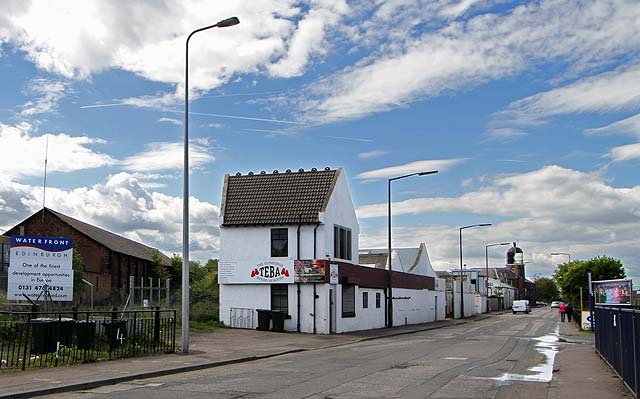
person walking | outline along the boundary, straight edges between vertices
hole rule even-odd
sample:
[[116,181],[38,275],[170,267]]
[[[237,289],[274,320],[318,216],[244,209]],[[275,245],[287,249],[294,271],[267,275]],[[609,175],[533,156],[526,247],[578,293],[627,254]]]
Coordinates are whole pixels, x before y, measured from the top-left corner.
[[561,322],[563,322],[565,321],[566,307],[566,306],[563,302],[560,306],[559,311],[561,318]]
[[567,305],[565,311],[568,323],[572,321],[573,309],[572,305],[570,303],[568,304]]

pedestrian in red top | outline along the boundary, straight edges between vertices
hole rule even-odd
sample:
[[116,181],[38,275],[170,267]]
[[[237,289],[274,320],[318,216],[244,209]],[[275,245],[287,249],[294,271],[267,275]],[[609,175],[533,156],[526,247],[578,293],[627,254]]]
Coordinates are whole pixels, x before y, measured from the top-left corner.
[[565,321],[566,309],[566,305],[563,303],[562,303],[559,309],[559,311],[561,318],[561,322],[563,322]]

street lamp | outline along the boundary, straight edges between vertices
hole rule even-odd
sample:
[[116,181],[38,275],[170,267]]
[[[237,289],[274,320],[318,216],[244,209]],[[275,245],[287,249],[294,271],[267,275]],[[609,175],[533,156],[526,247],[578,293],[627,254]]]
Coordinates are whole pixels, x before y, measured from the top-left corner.
[[390,178],[388,180],[388,285],[387,308],[387,327],[393,327],[393,317],[392,272],[392,257],[391,250],[392,252],[391,243],[392,226],[391,219],[391,183],[393,181],[413,176],[424,176],[438,173],[438,171],[429,171],[427,172],[417,172],[401,176]]
[[485,223],[481,224],[477,224],[465,226],[459,228],[459,239],[460,261],[460,298],[461,302],[460,306],[461,312],[461,318],[464,318],[464,307],[463,284],[463,260],[462,237],[462,230],[464,229],[476,227],[482,227],[491,226],[491,223]]
[[570,264],[571,262],[571,255],[570,253],[562,252],[554,252],[549,254],[552,256],[559,255],[560,255],[568,256],[568,260]]
[[236,17],[231,17],[212,25],[197,29],[190,33],[186,40],[185,49],[185,82],[184,91],[185,97],[184,106],[185,110],[184,119],[184,154],[183,177],[183,247],[182,278],[182,353],[189,353],[189,172],[188,168],[189,164],[188,147],[188,124],[189,120],[188,101],[189,86],[188,82],[189,62],[189,42],[192,36],[199,32],[213,28],[219,28],[233,26],[239,24],[239,19]]
[[485,245],[485,294],[487,298],[487,313],[489,310],[489,305],[488,284],[488,263],[489,265],[488,256],[488,249],[489,247],[500,246],[510,245],[510,243],[508,242],[504,242],[500,243],[497,243]]

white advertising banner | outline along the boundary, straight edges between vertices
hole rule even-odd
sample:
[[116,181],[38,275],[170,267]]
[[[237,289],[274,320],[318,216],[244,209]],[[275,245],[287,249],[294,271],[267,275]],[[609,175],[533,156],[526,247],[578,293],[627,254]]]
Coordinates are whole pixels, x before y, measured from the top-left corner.
[[[590,312],[588,311],[583,311],[585,310],[581,311],[581,328],[584,330],[590,330],[591,326]],[[595,326],[595,318],[594,320],[594,328]]]
[[267,284],[280,283],[285,284],[294,283],[294,263],[293,259],[268,259],[270,260],[248,261],[220,261],[218,267],[218,280],[219,284]]
[[339,283],[338,279],[339,281],[338,275],[339,277],[338,270],[338,264],[330,264],[330,270],[329,274],[330,278],[330,284],[331,284],[335,285]]
[[10,246],[10,260],[8,274],[7,300],[25,301],[23,294],[33,300],[39,297],[43,298],[43,291],[47,289],[53,301],[73,301],[73,272],[72,268],[73,248],[73,241],[68,238],[31,236],[12,236]]

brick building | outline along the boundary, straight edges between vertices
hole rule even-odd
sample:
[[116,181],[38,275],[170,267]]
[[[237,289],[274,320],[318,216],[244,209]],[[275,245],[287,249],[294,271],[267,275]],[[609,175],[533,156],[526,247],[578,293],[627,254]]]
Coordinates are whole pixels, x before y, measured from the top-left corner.
[[129,276],[144,277],[149,277],[150,266],[153,261],[153,253],[157,251],[163,264],[169,264],[169,258],[155,249],[60,213],[48,208],[43,208],[3,234],[7,236],[22,234],[36,236],[64,237],[74,239],[74,251],[79,252],[82,257],[85,270],[84,278],[93,284],[96,302],[106,304],[111,301],[117,300],[121,292],[127,292],[129,285]]

